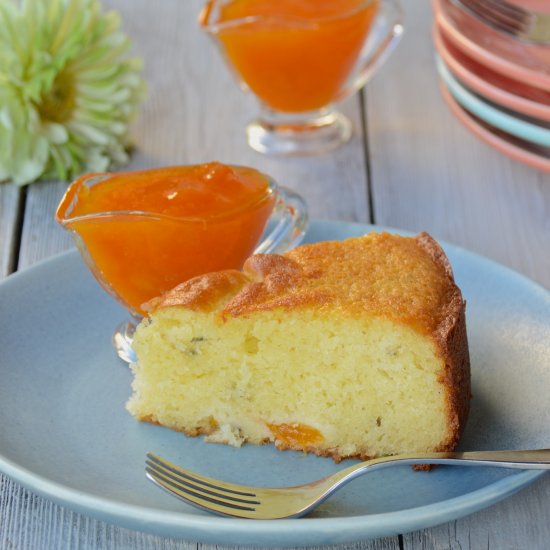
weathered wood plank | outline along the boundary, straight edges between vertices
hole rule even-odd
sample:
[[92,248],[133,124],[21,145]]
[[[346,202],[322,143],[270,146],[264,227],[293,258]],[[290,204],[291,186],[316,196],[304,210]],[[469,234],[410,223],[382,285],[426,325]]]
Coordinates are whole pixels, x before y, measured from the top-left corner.
[[[361,541],[352,544],[332,545],[326,545],[311,547],[303,547],[304,550],[383,550],[396,550],[400,547],[394,543],[393,539],[378,539],[380,540],[366,541]],[[230,547],[223,547],[210,545],[198,544],[198,550],[222,550]],[[237,547],[231,547],[231,550],[254,550],[249,547],[235,546]]]
[[54,219],[55,210],[68,184],[56,182],[41,182],[29,186],[27,193],[19,259],[17,269],[23,269],[39,261],[71,248],[73,245],[69,234],[58,225]]
[[4,183],[0,185],[0,279],[6,276],[16,268],[17,249],[19,244],[18,239],[18,230],[22,213],[21,209],[24,193],[23,189],[12,184],[8,184]]

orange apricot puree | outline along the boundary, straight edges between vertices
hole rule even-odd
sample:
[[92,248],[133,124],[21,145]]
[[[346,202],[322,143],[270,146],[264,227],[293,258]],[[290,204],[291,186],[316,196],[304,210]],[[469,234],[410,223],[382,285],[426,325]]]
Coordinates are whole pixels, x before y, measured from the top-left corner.
[[[293,113],[315,110],[327,106],[337,98],[355,65],[378,8],[379,0],[234,0],[222,4],[220,8],[218,37],[223,45],[228,59],[242,79],[264,104],[275,110]],[[253,20],[239,26],[223,25],[223,23],[256,16]]]
[[275,199],[269,187],[269,178],[253,169],[242,167],[231,167],[217,163],[203,165],[174,167],[109,175],[95,184],[86,185],[84,180],[90,180],[90,175],[80,178],[69,189],[58,210],[58,221],[79,235],[96,276],[120,300],[135,313],[144,314],[143,303],[188,279],[201,273],[230,268],[240,268],[259,240],[272,210]]
[[280,424],[273,424],[269,423],[267,425],[277,441],[285,447],[295,449],[301,449],[306,450],[307,448],[322,442],[324,438],[320,431],[308,425],[295,423],[289,424],[284,423]]

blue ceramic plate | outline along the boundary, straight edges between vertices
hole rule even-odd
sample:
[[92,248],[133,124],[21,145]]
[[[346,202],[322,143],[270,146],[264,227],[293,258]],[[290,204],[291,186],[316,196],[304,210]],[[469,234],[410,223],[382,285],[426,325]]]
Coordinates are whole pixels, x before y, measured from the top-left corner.
[[[232,545],[294,546],[352,542],[425,528],[469,514],[505,498],[538,478],[542,473],[484,468],[442,467],[432,472],[415,472],[406,466],[375,472],[356,481],[327,501],[310,517],[290,520],[254,521],[217,517],[183,504],[151,484],[144,476],[144,457],[149,450],[206,475],[249,484],[286,485],[306,482],[342,468],[328,459],[274,450],[273,446],[235,448],[206,443],[160,427],[136,422],[123,408],[130,393],[131,372],[115,356],[110,344],[111,331],[126,314],[97,286],[76,252],[69,252],[14,275],[0,285],[0,419],[0,470],[35,492],[72,509],[129,528],[208,543]],[[454,266],[456,278],[468,302],[468,323],[473,371],[473,408],[462,446],[466,449],[488,449],[549,447],[547,416],[550,346],[550,293],[523,277],[499,265],[452,246],[445,247]],[[308,241],[346,238],[380,228],[339,222],[314,222],[307,236]]]
[[550,128],[539,124],[522,119],[521,114],[516,116],[510,111],[502,110],[491,103],[483,100],[460,83],[453,75],[439,55],[436,55],[436,65],[440,77],[456,101],[466,110],[492,126],[514,136],[535,144],[550,147]]

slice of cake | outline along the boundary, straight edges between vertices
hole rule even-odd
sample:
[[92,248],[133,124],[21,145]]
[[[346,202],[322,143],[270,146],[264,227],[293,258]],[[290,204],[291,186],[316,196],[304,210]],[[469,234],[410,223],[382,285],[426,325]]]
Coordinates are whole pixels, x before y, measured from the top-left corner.
[[455,449],[467,418],[470,398],[469,358],[465,322],[465,305],[444,252],[426,232],[414,238],[374,233],[359,238],[301,246],[283,255],[257,255],[248,259],[242,272],[232,270],[207,274],[185,282],[149,304],[150,316],[138,327],[133,346],[139,360],[132,367],[135,377],[128,409],[138,420],[156,423],[194,436],[205,434],[209,440],[231,444],[274,442],[278,448],[301,450],[339,459],[350,457],[366,458],[412,451],[443,451]]

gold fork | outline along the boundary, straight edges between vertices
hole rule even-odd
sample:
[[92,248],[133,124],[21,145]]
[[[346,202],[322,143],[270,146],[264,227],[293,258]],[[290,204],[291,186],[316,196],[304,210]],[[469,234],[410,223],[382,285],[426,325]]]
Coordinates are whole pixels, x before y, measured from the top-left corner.
[[525,41],[543,44],[550,42],[550,13],[537,12],[529,10],[505,0],[452,0],[455,4],[459,4],[479,19],[495,29],[503,32]]
[[175,465],[152,453],[147,453],[146,468],[146,476],[157,485],[176,497],[199,508],[221,515],[252,519],[276,519],[302,516],[311,511],[336,491],[352,480],[368,472],[387,467],[406,464],[439,464],[469,466],[489,466],[522,469],[550,469],[550,448],[536,450],[428,453],[405,455],[397,455],[375,459],[353,465],[329,476],[307,484],[292,487],[274,488],[251,487],[226,482],[203,476]]

